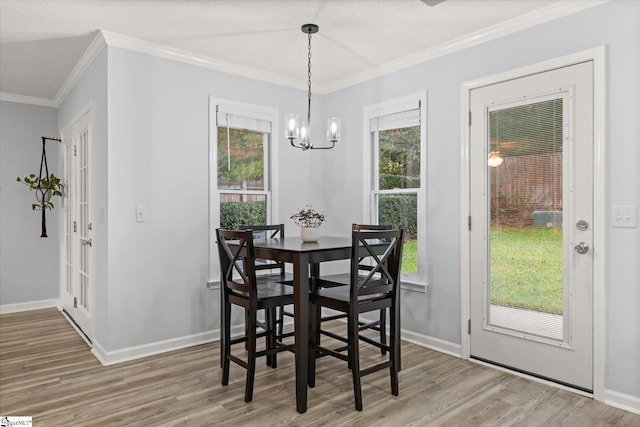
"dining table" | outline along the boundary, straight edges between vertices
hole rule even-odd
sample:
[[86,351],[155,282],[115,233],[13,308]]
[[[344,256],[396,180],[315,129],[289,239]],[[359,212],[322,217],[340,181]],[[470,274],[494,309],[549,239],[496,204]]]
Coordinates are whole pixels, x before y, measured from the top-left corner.
[[311,278],[318,277],[320,273],[320,262],[347,259],[351,257],[352,238],[345,237],[320,236],[317,242],[303,242],[300,237],[254,239],[254,250],[256,258],[280,261],[292,264],[293,268],[294,310],[295,358],[296,393],[296,408],[299,413],[304,413],[307,409],[307,395],[309,380],[309,350],[310,328],[315,319],[311,318],[317,313],[310,313],[309,294],[312,283]]

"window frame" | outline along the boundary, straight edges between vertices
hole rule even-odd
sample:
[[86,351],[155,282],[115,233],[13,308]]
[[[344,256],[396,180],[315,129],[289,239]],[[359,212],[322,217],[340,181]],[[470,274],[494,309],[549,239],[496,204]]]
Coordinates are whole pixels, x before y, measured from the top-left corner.
[[[217,97],[209,96],[209,103],[209,251],[209,284],[219,282],[219,271],[215,230],[220,227],[220,194],[229,194],[266,195],[267,223],[274,223],[279,221],[279,207],[278,152],[278,145],[275,140],[279,134],[279,109]],[[270,132],[263,132],[264,168],[264,190],[218,189],[218,111],[270,123]]]
[[[427,97],[426,90],[412,94],[363,107],[363,211],[362,216],[365,222],[377,224],[378,212],[376,200],[380,195],[397,194],[417,194],[417,222],[418,232],[417,236],[418,248],[417,273],[402,273],[403,283],[427,286],[427,247],[426,243],[427,213],[427,123],[426,119]],[[392,189],[379,190],[379,130],[372,132],[370,123],[372,119],[417,109],[419,109],[420,143],[420,188]]]

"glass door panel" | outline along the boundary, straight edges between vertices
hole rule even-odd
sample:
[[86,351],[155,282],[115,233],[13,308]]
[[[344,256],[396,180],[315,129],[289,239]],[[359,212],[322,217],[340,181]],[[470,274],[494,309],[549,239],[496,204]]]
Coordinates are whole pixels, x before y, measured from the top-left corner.
[[495,109],[490,108],[488,126],[490,149],[487,168],[490,199],[489,277],[488,296],[489,325],[516,333],[563,341],[564,288],[563,231],[563,97]]

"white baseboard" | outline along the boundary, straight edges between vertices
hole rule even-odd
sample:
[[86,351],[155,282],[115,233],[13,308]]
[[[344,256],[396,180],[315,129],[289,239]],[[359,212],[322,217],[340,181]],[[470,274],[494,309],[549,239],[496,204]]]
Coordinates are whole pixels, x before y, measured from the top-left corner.
[[33,301],[22,303],[8,304],[0,305],[0,314],[3,314],[42,309],[49,308],[59,308],[59,299],[50,299],[48,300]]
[[408,342],[456,357],[461,358],[461,344],[456,344],[451,342],[428,336],[409,331],[403,329],[401,332],[401,339]]
[[604,403],[611,406],[628,411],[633,413],[640,414],[640,397],[635,396],[622,393],[608,389],[604,389]]
[[131,347],[113,351],[107,351],[97,342],[93,342],[92,352],[97,359],[105,366],[116,364],[175,350],[208,343],[219,340],[219,331],[217,330],[187,336]]

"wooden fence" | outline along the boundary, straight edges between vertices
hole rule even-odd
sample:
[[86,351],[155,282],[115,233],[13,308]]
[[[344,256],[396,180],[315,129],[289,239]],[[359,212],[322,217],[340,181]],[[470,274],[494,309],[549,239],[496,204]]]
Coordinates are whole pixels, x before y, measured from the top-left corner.
[[491,216],[492,226],[511,226],[524,227],[533,225],[534,217],[534,211],[562,211],[563,205],[563,182],[562,153],[521,156],[505,157],[504,162],[500,167],[491,168]]

